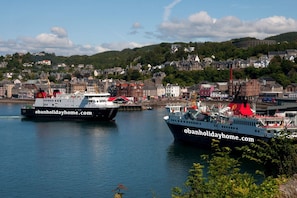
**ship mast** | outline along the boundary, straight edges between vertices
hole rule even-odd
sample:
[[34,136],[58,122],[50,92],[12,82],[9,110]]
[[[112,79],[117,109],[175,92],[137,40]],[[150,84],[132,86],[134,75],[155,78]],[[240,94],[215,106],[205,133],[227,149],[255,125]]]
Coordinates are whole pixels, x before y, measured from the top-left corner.
[[233,65],[234,64],[230,64],[229,69],[229,96],[233,96],[234,95],[234,91],[233,78],[233,67],[232,69]]
[[50,81],[51,80],[47,79],[48,89],[49,96],[52,96],[53,93],[51,87]]

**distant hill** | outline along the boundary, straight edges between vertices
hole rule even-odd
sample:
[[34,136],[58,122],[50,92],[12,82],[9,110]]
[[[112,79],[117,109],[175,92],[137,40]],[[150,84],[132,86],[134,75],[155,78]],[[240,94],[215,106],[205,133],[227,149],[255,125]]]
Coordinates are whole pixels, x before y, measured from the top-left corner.
[[[139,64],[145,64],[158,65],[168,61],[187,59],[188,53],[183,53],[183,50],[179,50],[178,53],[171,53],[170,49],[172,44],[176,44],[182,47],[181,48],[190,46],[196,48],[191,54],[198,54],[206,57],[215,54],[218,60],[225,60],[231,57],[236,58],[246,58],[250,56],[254,56],[258,53],[268,53],[265,51],[251,53],[238,51],[240,50],[233,47],[242,48],[242,43],[248,47],[255,47],[256,45],[267,44],[271,45],[270,40],[276,41],[274,43],[282,42],[295,43],[289,48],[294,48],[297,43],[297,32],[289,32],[265,38],[263,41],[252,37],[246,37],[233,39],[229,41],[221,42],[190,43],[177,42],[175,43],[163,43],[152,45],[131,49],[126,49],[119,51],[108,51],[88,56],[86,55],[74,55],[69,57],[57,56],[53,54],[47,54],[46,58],[52,61],[53,64],[64,63],[68,65],[85,64],[89,64],[94,65],[96,69],[103,69],[115,67],[121,67],[125,68],[128,66]],[[41,57],[34,56],[31,61],[36,61],[37,58],[45,58],[45,56]],[[269,50],[280,50],[278,47],[274,49],[270,46]],[[248,46],[250,42],[254,45]]]
[[[285,33],[269,37],[268,37],[262,40],[272,40],[278,42],[289,42],[287,43],[293,42],[297,42],[297,32],[287,32],[289,33]],[[257,40],[261,41],[260,40],[253,37],[242,37],[244,38],[239,38],[233,39],[230,41],[234,44],[250,41]]]
[[264,39],[266,40],[274,40],[278,42],[296,42],[297,40],[297,32],[287,32],[289,33],[285,33],[274,36],[268,37]]

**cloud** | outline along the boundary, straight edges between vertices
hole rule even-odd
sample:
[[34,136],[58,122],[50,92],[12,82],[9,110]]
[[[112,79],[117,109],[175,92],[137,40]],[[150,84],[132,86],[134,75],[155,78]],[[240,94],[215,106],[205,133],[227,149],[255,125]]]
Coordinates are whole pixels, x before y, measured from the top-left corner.
[[[147,44],[140,44],[136,42],[122,42],[104,43],[100,45],[90,45],[86,44],[82,45],[78,44],[74,44],[68,37],[68,34],[65,28],[59,27],[52,27],[50,33],[42,33],[34,37],[22,37],[12,40],[4,41],[0,40],[0,55],[13,54],[17,52],[24,53],[30,52],[31,53],[45,51],[50,53],[54,53],[58,55],[68,56],[73,55],[91,55],[102,52],[107,51],[116,50],[120,50],[128,48],[132,48],[141,47]],[[136,29],[141,27],[140,23],[134,23],[134,26]]]
[[81,45],[75,44],[68,38],[67,32],[64,28],[60,27],[52,27],[50,33],[42,33],[34,37],[22,37],[12,40],[4,41],[0,40],[0,54],[4,55],[9,54],[13,54],[17,52],[26,53],[28,52],[32,53],[36,52],[45,51],[50,53],[54,53],[58,55],[70,56],[71,55],[92,55],[101,52],[113,50],[121,50],[128,47],[139,47],[140,45],[132,42],[128,43],[120,43],[102,44],[102,46]]
[[135,22],[132,26],[131,29],[133,30],[129,32],[130,35],[134,35],[139,33],[138,30],[142,28],[142,26],[139,22]]
[[52,27],[51,30],[52,33],[58,37],[62,38],[67,37],[67,32],[64,28],[58,27]]
[[235,38],[248,37],[248,36],[253,37],[260,39],[274,35],[278,34],[292,31],[296,31],[297,27],[297,21],[294,19],[281,16],[274,16],[256,20],[254,21],[243,21],[238,18],[234,16],[228,16],[217,19],[211,17],[206,11],[202,11],[191,15],[185,19],[174,20],[168,21],[164,21],[159,25],[158,29],[159,33],[158,38],[162,40],[173,41],[206,41],[204,40],[213,41],[222,41],[231,39]]
[[101,49],[105,50],[103,51],[114,50],[120,50],[128,48],[132,48],[131,49],[138,47],[142,47],[143,45],[144,44],[140,44],[135,42],[114,42],[112,43],[104,43],[100,45]]
[[180,2],[182,1],[180,0],[173,0],[173,2],[166,6],[164,10],[163,19],[163,21],[168,21],[169,18],[171,14],[171,11],[174,7],[176,5]]
[[59,27],[52,27],[51,29],[51,33],[42,33],[38,35],[35,37],[21,37],[14,40],[6,41],[0,41],[0,54],[4,54],[20,52],[26,53],[27,52],[35,52],[44,51],[51,52],[59,54],[63,53],[68,55],[70,54],[72,50],[77,51],[73,49],[77,47],[73,43],[68,37],[67,31],[63,28]]
[[137,29],[142,28],[142,26],[139,22],[135,22],[132,26],[133,29]]
[[189,20],[190,23],[195,24],[211,24],[217,20],[211,18],[207,13],[208,12],[202,11],[201,12],[191,15],[188,20]]
[[[164,42],[185,42],[224,41],[236,38],[249,37],[253,37],[261,39],[283,33],[297,30],[297,20],[292,18],[288,18],[281,16],[275,16],[249,21],[245,21],[233,16],[227,16],[220,18],[211,17],[207,12],[201,11],[188,16],[187,18],[175,19],[169,19],[172,8],[182,0],[175,0],[165,8],[165,15],[168,20],[164,20],[157,28],[157,30],[153,30],[137,32],[143,28],[140,22],[133,23],[129,35],[133,35],[130,39],[117,35],[122,38],[123,42],[116,42],[104,43],[96,45],[90,45],[86,43],[82,44],[75,44],[68,36],[67,30],[62,27],[52,27],[49,32],[44,32],[39,34],[34,37],[21,37],[9,40],[0,40],[0,55],[11,54],[18,52],[26,53],[27,52],[33,53],[43,51],[65,56],[76,55],[91,55],[105,51],[118,50],[129,48],[134,48]],[[142,34],[142,39],[148,40],[149,42],[138,43],[134,41]],[[137,33],[138,37],[135,36]]]

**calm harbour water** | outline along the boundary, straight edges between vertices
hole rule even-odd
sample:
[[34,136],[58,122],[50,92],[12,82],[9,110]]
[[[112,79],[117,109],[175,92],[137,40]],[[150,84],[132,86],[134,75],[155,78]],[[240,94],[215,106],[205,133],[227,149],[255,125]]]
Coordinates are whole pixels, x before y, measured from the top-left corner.
[[100,197],[104,198],[113,197],[113,191],[119,183],[125,185],[127,189],[123,197],[139,198],[156,197],[164,198],[171,197],[171,189],[176,186],[182,186],[187,178],[188,172],[194,162],[201,162],[200,156],[206,151],[174,143],[173,137],[162,118],[166,113],[164,108],[144,111],[126,112],[119,112],[114,123],[74,122],[53,121],[45,122],[24,121],[20,115],[21,104],[0,104],[0,197],[56,197],[69,197],[73,198],[80,197]]

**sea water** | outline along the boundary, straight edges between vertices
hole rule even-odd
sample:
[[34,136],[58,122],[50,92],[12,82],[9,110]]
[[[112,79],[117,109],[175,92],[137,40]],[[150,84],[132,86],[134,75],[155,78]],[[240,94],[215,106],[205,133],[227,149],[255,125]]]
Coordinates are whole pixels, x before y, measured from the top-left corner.
[[162,198],[171,197],[171,189],[177,186],[182,187],[187,178],[188,172],[194,162],[201,162],[201,155],[207,151],[175,143],[172,135],[163,119],[166,112],[164,108],[143,111],[119,112],[114,122],[101,122],[42,121],[34,121],[24,120],[20,114],[21,104],[0,104],[0,197],[28,197],[32,198],[39,197],[63,197],[100,197],[104,198],[113,197],[114,189],[121,183],[127,188],[120,191],[125,193],[123,197],[140,198],[158,197]]

